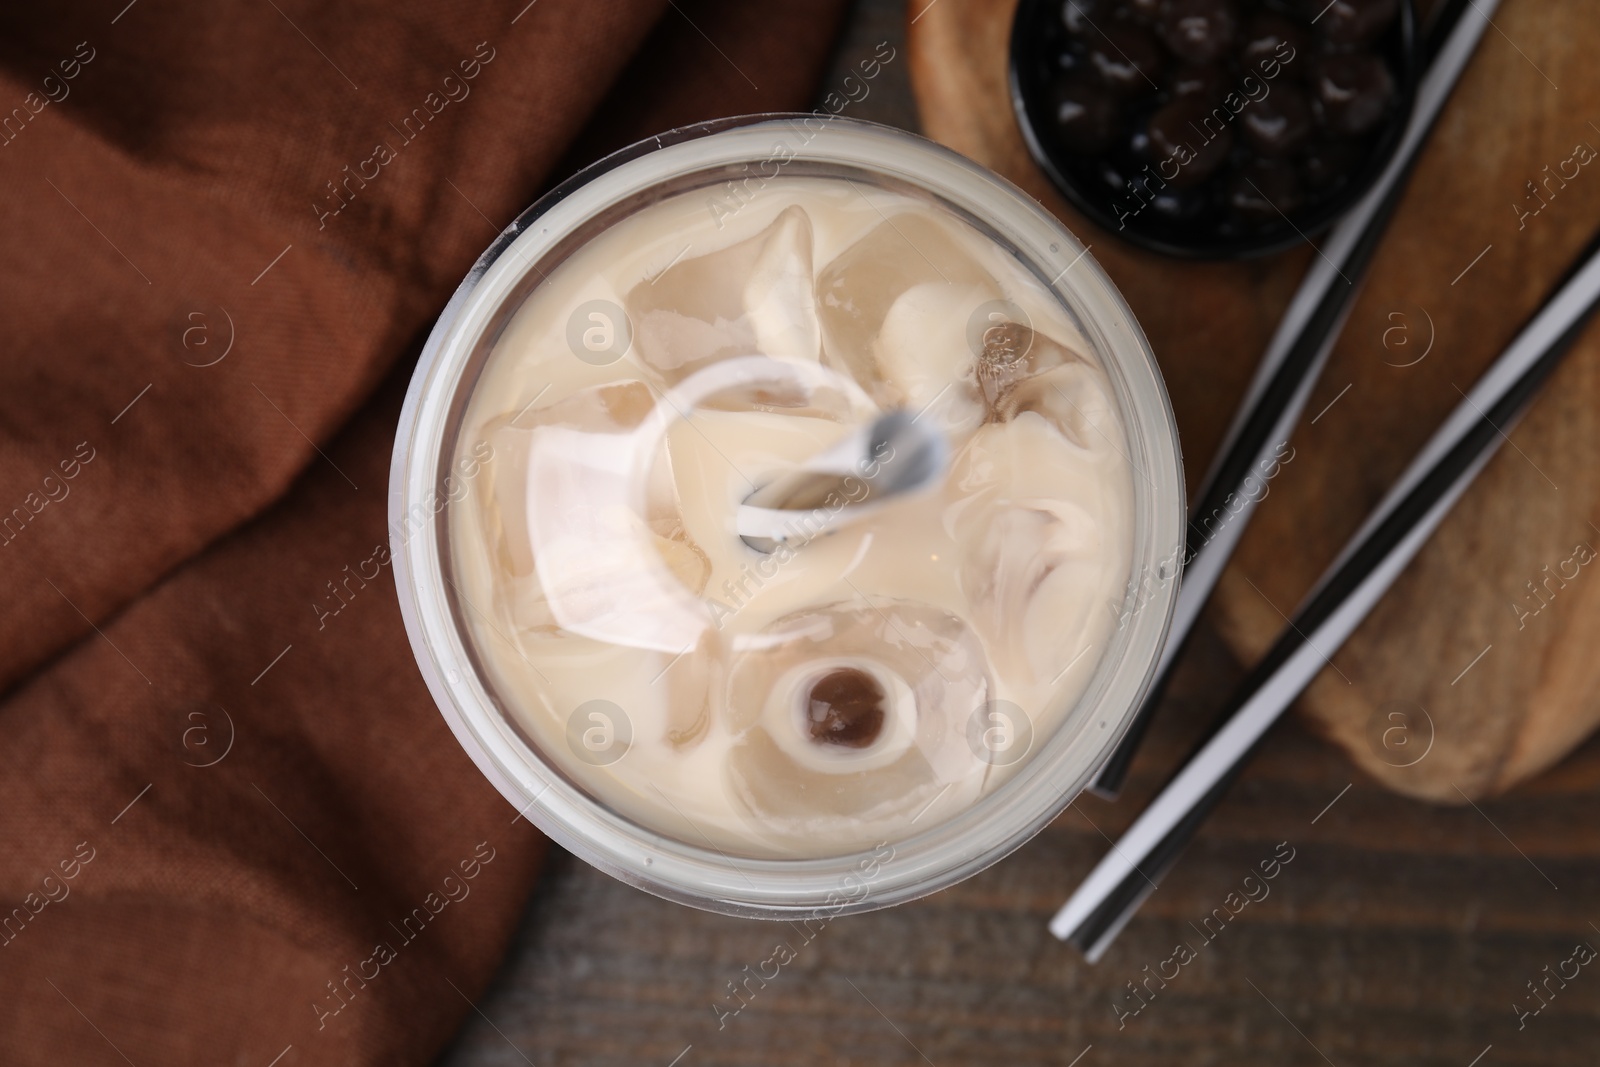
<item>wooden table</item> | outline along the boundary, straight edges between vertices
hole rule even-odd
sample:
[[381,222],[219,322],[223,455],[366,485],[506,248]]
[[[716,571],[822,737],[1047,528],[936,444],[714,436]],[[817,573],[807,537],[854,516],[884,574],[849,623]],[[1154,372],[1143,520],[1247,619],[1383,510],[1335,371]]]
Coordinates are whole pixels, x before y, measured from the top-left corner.
[[[657,900],[556,852],[498,979],[440,1067],[499,1065],[891,1065],[1140,1065],[1495,1067],[1508,1064],[1592,1065],[1600,1061],[1600,969],[1548,987],[1546,1008],[1519,1021],[1517,1010],[1538,1006],[1526,986],[1558,970],[1581,940],[1600,948],[1600,742],[1592,741],[1553,770],[1492,803],[1444,809],[1401,798],[1377,785],[1292,721],[1282,725],[1186,854],[1097,966],[1045,930],[1050,915],[1159,786],[1241,672],[1213,632],[1202,626],[1118,805],[1082,798],[1039,837],[996,867],[942,894],[885,912],[836,920],[807,943],[792,926],[722,918]],[[917,126],[903,62],[903,3],[867,0],[859,4],[828,85],[886,37],[902,49],[855,114],[912,128]],[[719,1029],[716,1006],[731,1007],[727,985],[769,957],[779,940],[796,949],[796,958]],[[1212,915],[1283,842],[1294,852],[1263,898],[1223,923]],[[1177,967],[1176,978],[1149,980],[1142,1008],[1128,986]],[[1194,953],[1184,966],[1168,963],[1181,941]]]

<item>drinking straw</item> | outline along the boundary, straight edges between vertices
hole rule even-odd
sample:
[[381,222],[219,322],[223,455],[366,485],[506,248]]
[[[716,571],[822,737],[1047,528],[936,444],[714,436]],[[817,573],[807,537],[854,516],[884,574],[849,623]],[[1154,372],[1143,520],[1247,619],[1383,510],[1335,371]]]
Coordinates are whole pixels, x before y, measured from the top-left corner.
[[1236,778],[1266,733],[1372,609],[1491,457],[1600,304],[1600,235],[1598,231],[1549,299],[1450,414],[1320,580],[1276,642],[1239,688],[1218,729],[1175,775],[1050,922],[1051,933],[1079,944],[1091,961],[1097,960],[1173,862]]
[[1116,797],[1156,707],[1172,678],[1175,662],[1262,497],[1246,491],[1247,482],[1276,467],[1275,456],[1296,425],[1347,318],[1358,290],[1415,165],[1422,145],[1487,26],[1499,0],[1449,0],[1438,13],[1427,35],[1421,56],[1427,67],[1403,138],[1378,181],[1333,232],[1315,258],[1268,347],[1192,509],[1186,540],[1186,560],[1171,626],[1152,682],[1122,739],[1089,788],[1108,800]]

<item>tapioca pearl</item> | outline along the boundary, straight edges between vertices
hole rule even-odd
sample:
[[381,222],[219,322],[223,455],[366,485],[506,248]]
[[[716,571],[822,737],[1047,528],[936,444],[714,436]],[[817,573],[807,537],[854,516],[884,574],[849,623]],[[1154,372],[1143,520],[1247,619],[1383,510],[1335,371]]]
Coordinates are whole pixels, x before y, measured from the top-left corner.
[[1088,66],[1107,87],[1123,97],[1157,90],[1165,65],[1165,56],[1156,38],[1150,31],[1131,24],[1114,24],[1105,27],[1092,43],[1088,56]]
[[1112,6],[1107,0],[1063,0],[1061,11],[1061,20],[1068,33],[1078,36],[1096,34],[1096,26],[1113,17]]
[[1199,63],[1214,62],[1230,50],[1240,29],[1236,5],[1228,0],[1171,0],[1161,19],[1162,38],[1173,54],[1185,61]]
[[1387,66],[1381,58],[1371,53],[1360,52],[1319,57],[1316,61],[1312,86],[1322,124],[1332,133],[1344,135],[1357,135],[1371,130],[1383,119],[1395,95],[1395,83]]
[[881,735],[886,718],[885,705],[887,698],[884,688],[872,674],[856,668],[845,667],[830,671],[812,684],[808,694],[806,715],[810,739],[817,743],[858,749],[870,747]]
[[1054,128],[1059,141],[1070,150],[1087,154],[1099,154],[1110,145],[1118,126],[1119,114],[1117,102],[1107,88],[1085,77],[1070,76],[1060,81],[1055,90],[1053,112]]
[[1314,126],[1311,107],[1304,92],[1293,84],[1280,84],[1262,99],[1249,103],[1240,115],[1239,123],[1245,142],[1263,156],[1276,157],[1290,154],[1305,143]]
[[1279,74],[1286,72],[1296,73],[1304,68],[1310,56],[1309,36],[1302,24],[1275,11],[1262,11],[1252,16],[1247,23],[1239,55],[1240,66],[1248,73],[1264,74],[1273,69],[1271,64],[1275,63]]
[[1337,45],[1355,45],[1369,43],[1379,36],[1394,20],[1400,9],[1400,0],[1332,0],[1331,5],[1325,0],[1312,0],[1312,4],[1321,12],[1316,17],[1315,29],[1328,41]]
[[1260,159],[1249,162],[1233,175],[1229,183],[1228,202],[1233,215],[1242,222],[1254,226],[1277,222],[1299,209],[1303,200],[1300,184],[1292,165],[1285,161]]
[[1227,160],[1234,142],[1231,125],[1221,123],[1204,103],[1194,98],[1183,98],[1171,102],[1153,115],[1149,122],[1150,154],[1158,162],[1160,176],[1176,189],[1187,189],[1202,183]]

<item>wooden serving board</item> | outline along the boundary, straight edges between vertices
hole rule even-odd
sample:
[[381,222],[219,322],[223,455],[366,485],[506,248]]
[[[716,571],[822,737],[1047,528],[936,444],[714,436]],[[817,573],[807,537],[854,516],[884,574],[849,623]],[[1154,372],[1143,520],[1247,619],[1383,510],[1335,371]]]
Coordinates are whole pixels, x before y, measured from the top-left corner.
[[[1600,161],[1578,166],[1578,145],[1600,147],[1600,68],[1591,57],[1600,15],[1592,0],[1504,0],[1432,135],[1339,343],[1290,443],[1295,457],[1274,480],[1207,614],[1242,661],[1259,658],[1311,584],[1486,365],[1499,354],[1600,223]],[[1375,778],[1405,794],[1451,803],[1504,790],[1564,758],[1600,721],[1600,516],[1600,328],[1589,329],[1528,415],[1389,594],[1307,692],[1299,707],[1307,720]],[[1277,321],[1315,252],[1309,248],[1246,263],[1193,264],[1144,253],[1091,224],[1067,205],[1028,157],[1007,91],[1007,42],[1016,0],[938,0],[913,11],[908,33],[911,75],[926,134],[1005,175],[1047,206],[1087,243],[1130,302],[1158,356],[1177,412],[1191,493],[1211,458]]]

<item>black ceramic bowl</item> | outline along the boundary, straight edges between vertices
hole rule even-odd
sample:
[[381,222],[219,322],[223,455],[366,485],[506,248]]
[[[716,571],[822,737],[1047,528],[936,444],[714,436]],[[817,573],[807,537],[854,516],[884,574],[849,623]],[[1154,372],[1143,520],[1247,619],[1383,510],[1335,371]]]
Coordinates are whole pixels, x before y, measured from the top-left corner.
[[[1255,69],[1234,52],[1213,67],[1222,70],[1238,111],[1219,103],[1213,109],[1234,127],[1217,139],[1233,142],[1218,170],[1191,188],[1178,190],[1162,176],[1182,170],[1171,158],[1162,163],[1150,146],[1150,119],[1176,95],[1166,77],[1141,78],[1117,95],[1117,131],[1103,151],[1086,151],[1058,124],[1057,111],[1065,83],[1104,85],[1104,75],[1085,57],[1119,25],[1137,32],[1139,23],[1111,19],[1112,0],[1076,0],[1075,20],[1092,8],[1099,20],[1081,19],[1076,35],[1065,24],[1062,10],[1075,0],[1020,0],[1010,43],[1010,81],[1014,108],[1029,151],[1057,187],[1081,211],[1105,229],[1139,246],[1169,255],[1195,259],[1241,258],[1277,252],[1310,238],[1335,223],[1376,181],[1399,144],[1410,115],[1420,66],[1414,3],[1402,0],[1395,20],[1364,49],[1382,58],[1392,77],[1395,89],[1384,116],[1359,136],[1337,138],[1346,160],[1342,178],[1318,188],[1306,176],[1316,173],[1306,148],[1282,157],[1277,166],[1293,169],[1300,202],[1268,195],[1269,212],[1258,203],[1253,220],[1232,206],[1231,192],[1243,188],[1245,169],[1257,155],[1238,131],[1246,109],[1267,103],[1275,83],[1305,87],[1314,65],[1339,51],[1311,26],[1303,0],[1246,0],[1239,6],[1294,18],[1308,31],[1305,53],[1286,64]],[[1330,140],[1318,112],[1310,137],[1318,144]],[[1133,44],[1123,38],[1124,48],[1101,47],[1101,52],[1126,58]],[[1170,72],[1176,60],[1163,51],[1163,64]],[[1218,118],[1195,138],[1222,124]]]

